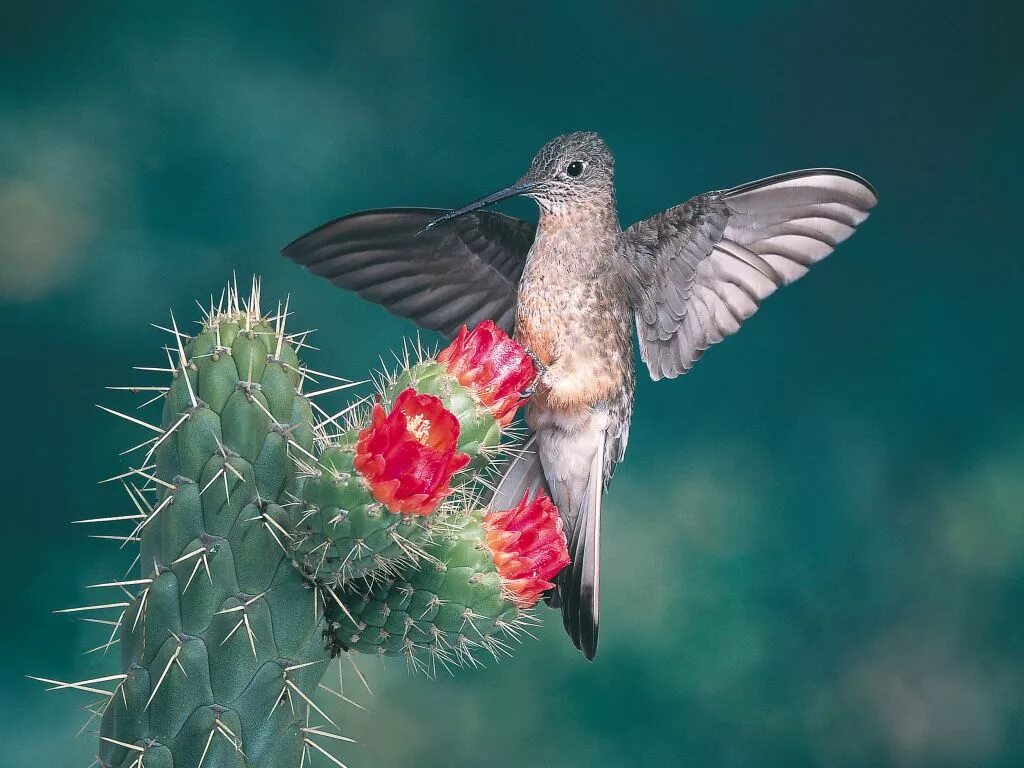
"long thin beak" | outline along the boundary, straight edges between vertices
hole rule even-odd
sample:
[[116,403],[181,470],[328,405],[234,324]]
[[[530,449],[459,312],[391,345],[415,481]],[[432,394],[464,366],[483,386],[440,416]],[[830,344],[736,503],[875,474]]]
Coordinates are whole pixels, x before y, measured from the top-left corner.
[[520,180],[513,184],[477,200],[467,205],[449,212],[431,221],[422,231],[426,231],[434,227],[457,217],[480,209],[506,199],[524,194],[539,186],[536,182]]

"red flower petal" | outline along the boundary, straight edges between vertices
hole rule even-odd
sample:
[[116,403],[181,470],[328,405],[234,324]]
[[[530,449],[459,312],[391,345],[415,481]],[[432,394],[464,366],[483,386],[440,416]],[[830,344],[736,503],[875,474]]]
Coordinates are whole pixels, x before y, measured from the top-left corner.
[[528,491],[519,504],[512,509],[490,512],[484,518],[485,537],[504,587],[519,607],[526,608],[534,606],[543,593],[554,586],[551,580],[570,562],[566,538],[558,510],[543,491],[530,502]]
[[418,393],[410,387],[400,393],[389,414],[379,403],[374,405],[370,426],[359,433],[354,467],[365,479],[375,499],[386,505],[391,512],[408,514],[429,515],[443,498],[451,493],[451,477],[470,462],[469,455],[456,452],[460,428],[457,418],[445,408],[440,398]]
[[517,409],[525,400],[523,395],[537,375],[533,361],[521,346],[491,321],[487,320],[479,324],[470,332],[464,325],[453,343],[439,354],[437,360],[464,386],[472,390],[481,402],[503,427],[511,422]]

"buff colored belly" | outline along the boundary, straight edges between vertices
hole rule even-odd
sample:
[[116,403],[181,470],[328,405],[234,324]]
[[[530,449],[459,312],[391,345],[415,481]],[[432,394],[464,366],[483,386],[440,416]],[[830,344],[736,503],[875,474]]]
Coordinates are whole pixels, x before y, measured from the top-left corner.
[[562,314],[556,314],[554,308],[541,309],[544,303],[528,296],[521,296],[516,331],[516,338],[535,354],[548,369],[535,396],[535,403],[552,408],[565,409],[591,407],[600,402],[612,399],[622,388],[625,374],[621,354],[615,339],[608,338],[586,320],[586,313],[560,308]]
[[537,312],[526,310],[521,301],[517,318],[515,335],[517,340],[537,356],[544,365],[551,366],[555,359],[555,330],[552,323],[545,323]]

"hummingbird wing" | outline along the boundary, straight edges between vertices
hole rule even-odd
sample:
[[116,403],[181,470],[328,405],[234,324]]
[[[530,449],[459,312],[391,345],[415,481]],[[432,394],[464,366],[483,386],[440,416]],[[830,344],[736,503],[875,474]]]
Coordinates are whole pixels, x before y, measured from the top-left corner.
[[434,209],[402,208],[365,211],[334,220],[295,240],[283,249],[282,254],[320,276],[426,328],[453,337],[464,323],[470,327],[487,318],[511,333],[514,322],[518,284],[535,232],[535,224],[493,212],[481,211],[463,215],[423,232],[426,225],[446,212]]
[[635,312],[641,355],[655,380],[687,372],[707,348],[735,332],[777,288],[797,280],[854,232],[878,201],[869,182],[849,172],[828,169],[813,169],[778,175],[727,190],[706,193],[635,224],[623,233],[619,246],[622,256],[637,264],[642,289]]

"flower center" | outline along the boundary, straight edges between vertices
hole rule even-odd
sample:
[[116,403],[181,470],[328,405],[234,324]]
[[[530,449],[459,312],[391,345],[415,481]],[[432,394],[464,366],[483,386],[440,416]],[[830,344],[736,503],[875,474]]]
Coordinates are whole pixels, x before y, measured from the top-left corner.
[[430,421],[420,413],[407,418],[406,425],[407,430],[411,433],[420,444],[426,445],[430,432]]

